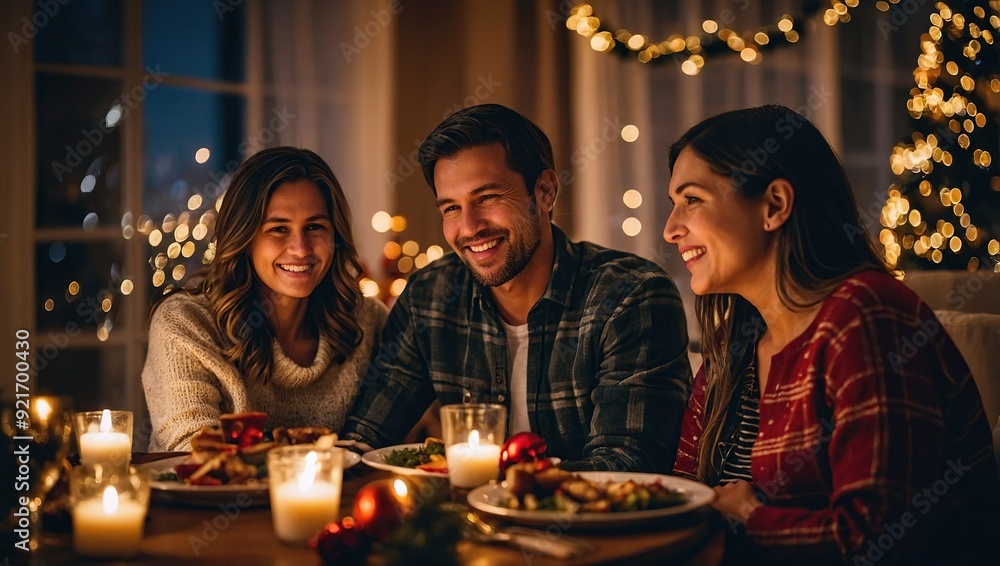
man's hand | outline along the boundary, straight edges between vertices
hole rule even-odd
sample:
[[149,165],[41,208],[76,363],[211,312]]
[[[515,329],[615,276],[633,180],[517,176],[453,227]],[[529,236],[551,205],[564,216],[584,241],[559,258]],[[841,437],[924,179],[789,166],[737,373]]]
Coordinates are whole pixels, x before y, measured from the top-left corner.
[[756,495],[751,483],[741,480],[712,488],[718,494],[718,498],[712,505],[728,519],[734,519],[744,524],[756,508],[763,505]]

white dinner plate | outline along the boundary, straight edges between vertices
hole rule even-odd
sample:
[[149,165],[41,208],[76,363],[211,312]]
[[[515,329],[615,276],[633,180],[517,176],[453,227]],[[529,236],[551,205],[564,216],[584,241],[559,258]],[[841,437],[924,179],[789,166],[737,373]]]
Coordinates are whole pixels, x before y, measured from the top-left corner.
[[[172,472],[175,466],[185,460],[188,456],[179,456],[135,466],[139,468],[149,470],[153,477],[151,487],[154,496],[167,502],[201,506],[214,506],[230,503],[243,507],[269,505],[269,495],[267,482],[249,485],[231,485],[207,486],[189,485],[183,482],[163,481],[155,480],[160,474]],[[361,461],[361,457],[353,452],[344,449],[344,470],[353,467]]]
[[496,482],[476,488],[468,494],[468,504],[476,510],[508,520],[515,523],[537,527],[557,526],[562,529],[581,528],[615,527],[645,523],[651,520],[686,514],[710,504],[715,498],[714,490],[703,484],[678,477],[657,474],[610,472],[576,472],[575,474],[596,483],[633,481],[639,484],[651,484],[659,481],[663,486],[682,492],[687,498],[687,503],[665,508],[626,512],[594,513],[574,513],[550,511],[531,511],[507,508],[501,504],[509,495],[503,483]]
[[401,475],[406,475],[445,478],[448,477],[448,473],[430,472],[413,468],[390,465],[385,462],[385,458],[394,450],[423,447],[424,443],[413,443],[386,447],[370,451],[363,455],[362,460],[366,465],[377,469],[389,471]]

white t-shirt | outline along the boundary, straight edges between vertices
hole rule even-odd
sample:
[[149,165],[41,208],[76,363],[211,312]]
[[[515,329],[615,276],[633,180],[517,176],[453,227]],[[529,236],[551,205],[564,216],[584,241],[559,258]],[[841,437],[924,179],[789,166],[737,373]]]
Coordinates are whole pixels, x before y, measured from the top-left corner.
[[528,414],[527,399],[527,363],[529,339],[528,325],[512,326],[502,321],[506,331],[508,351],[508,356],[510,400],[510,436],[519,432],[530,432],[531,430]]

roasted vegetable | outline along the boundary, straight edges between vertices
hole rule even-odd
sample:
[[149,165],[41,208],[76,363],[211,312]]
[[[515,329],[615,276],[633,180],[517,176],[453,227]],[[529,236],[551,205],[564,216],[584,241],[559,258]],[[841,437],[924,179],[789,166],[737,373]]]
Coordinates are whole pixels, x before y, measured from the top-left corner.
[[596,513],[625,512],[664,508],[682,504],[687,501],[685,494],[666,487],[660,483],[640,484],[633,481],[598,483],[557,468],[549,468],[537,472],[534,461],[511,465],[506,472],[506,489],[510,496],[502,503],[510,508],[532,511],[554,511],[570,513]]

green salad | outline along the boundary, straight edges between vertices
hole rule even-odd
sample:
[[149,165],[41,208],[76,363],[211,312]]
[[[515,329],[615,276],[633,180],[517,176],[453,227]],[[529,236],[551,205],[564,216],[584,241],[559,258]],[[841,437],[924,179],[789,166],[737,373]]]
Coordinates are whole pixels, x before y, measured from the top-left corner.
[[430,463],[434,455],[445,456],[445,447],[443,443],[429,441],[422,446],[414,448],[410,448],[394,449],[383,457],[385,463],[389,465],[401,467],[412,468]]

